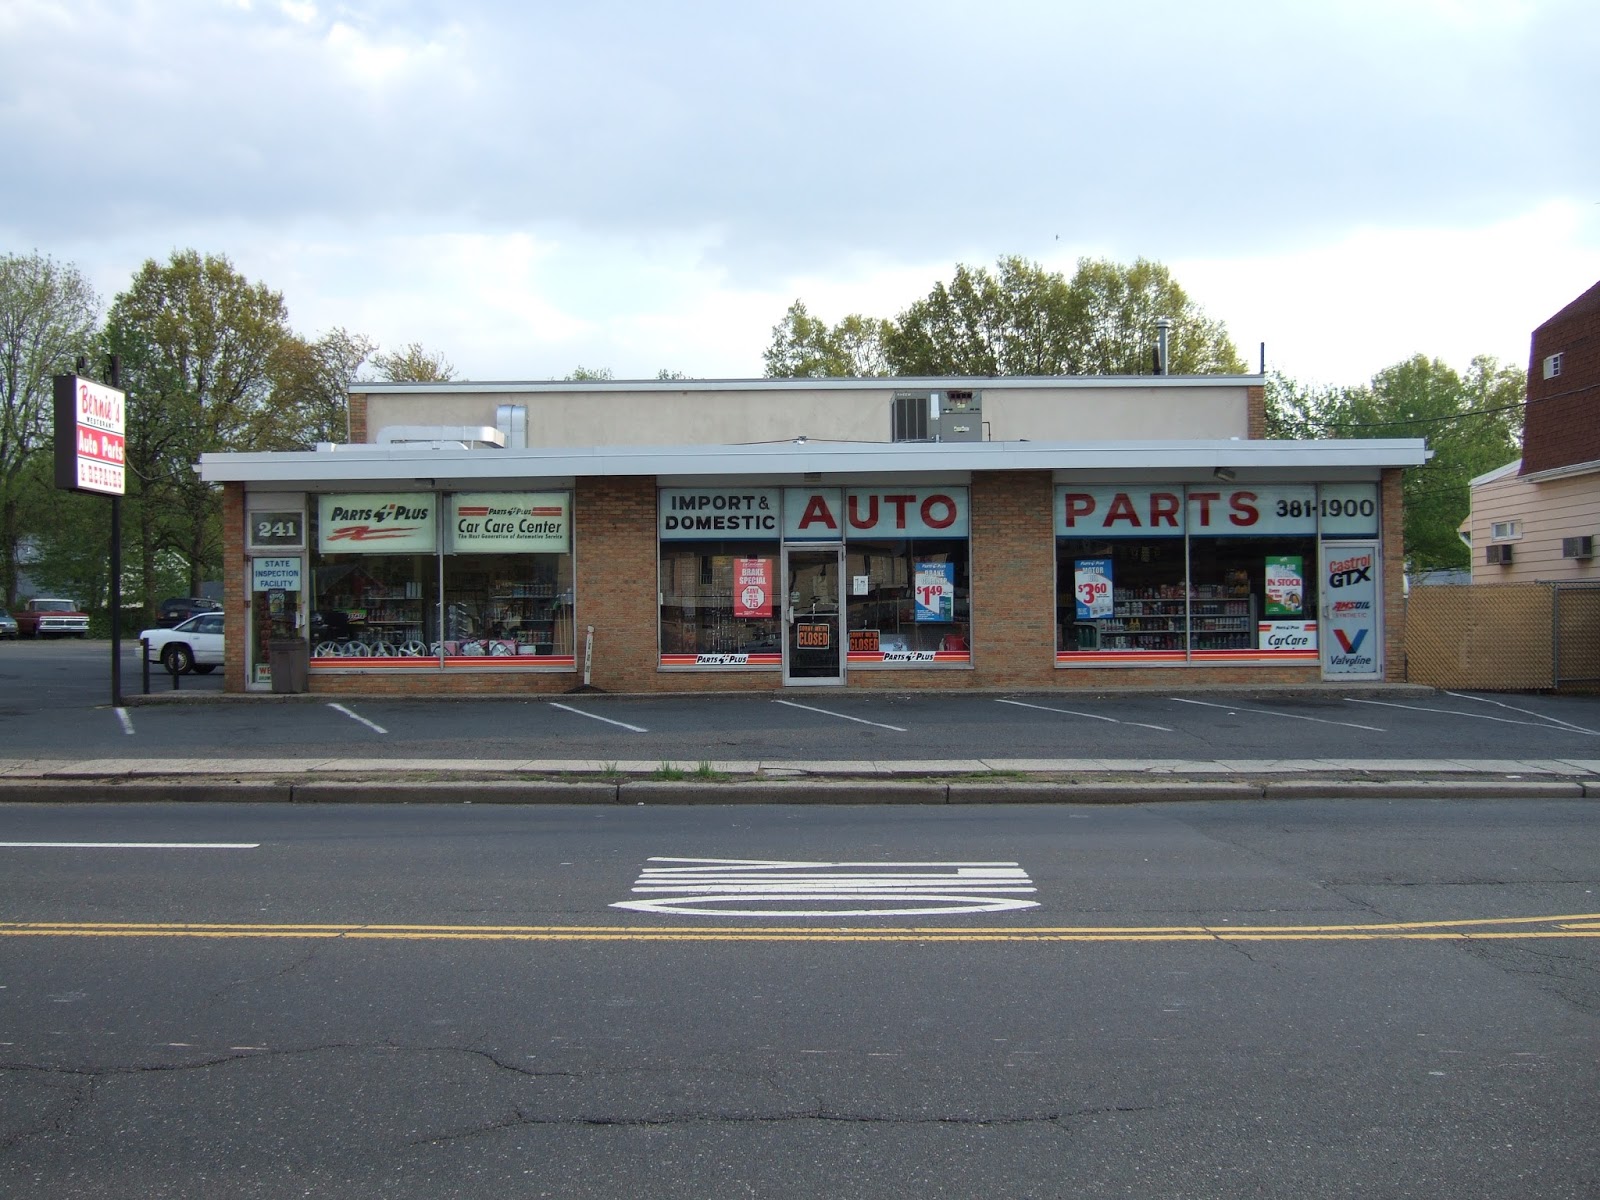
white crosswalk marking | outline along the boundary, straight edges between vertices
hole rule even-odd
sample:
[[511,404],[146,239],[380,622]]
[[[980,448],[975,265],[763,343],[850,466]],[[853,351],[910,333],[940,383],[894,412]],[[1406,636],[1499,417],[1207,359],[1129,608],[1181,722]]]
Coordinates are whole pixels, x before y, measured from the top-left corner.
[[1016,862],[893,863],[679,858],[652,857],[631,889],[634,895],[650,897],[614,903],[611,907],[647,913],[704,916],[765,917],[913,916],[1003,912],[1038,907],[1038,901],[1016,898],[1038,892],[1025,870]]

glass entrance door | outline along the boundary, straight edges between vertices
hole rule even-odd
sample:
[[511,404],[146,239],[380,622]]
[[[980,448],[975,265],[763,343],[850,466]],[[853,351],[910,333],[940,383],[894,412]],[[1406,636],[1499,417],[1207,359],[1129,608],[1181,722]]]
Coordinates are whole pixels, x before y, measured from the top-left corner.
[[303,558],[299,555],[271,557],[259,556],[251,560],[251,598],[249,614],[248,671],[247,684],[253,690],[268,690],[272,684],[270,644],[274,640],[306,637],[302,618]]
[[842,633],[842,547],[832,546],[824,548],[788,548],[785,555],[784,602],[784,682],[793,685],[834,685],[844,682],[844,647]]

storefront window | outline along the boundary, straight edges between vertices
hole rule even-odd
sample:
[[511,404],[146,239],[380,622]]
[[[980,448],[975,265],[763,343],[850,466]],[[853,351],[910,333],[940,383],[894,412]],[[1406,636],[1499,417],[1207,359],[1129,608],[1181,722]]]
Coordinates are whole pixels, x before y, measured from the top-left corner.
[[[1202,485],[1141,487],[1093,485],[1056,489],[1058,661],[1065,663],[1180,661],[1316,662],[1319,495],[1316,485]],[[1358,484],[1329,486],[1330,517],[1367,526],[1376,523],[1375,488]]]
[[573,660],[573,596],[569,492],[515,492],[507,493],[456,493],[448,498],[448,549],[443,561],[443,654],[446,667],[480,665],[480,659],[533,661],[549,664]]
[[659,661],[663,667],[775,668],[781,664],[780,535],[780,492],[773,488],[668,488],[658,493],[659,591]]
[[937,661],[939,652],[966,657],[969,652],[969,591],[968,542],[961,540],[850,541],[846,542],[847,612],[851,659],[855,662],[880,660],[887,662]]
[[793,537],[808,538],[830,530],[844,541],[848,659],[851,666],[970,663],[969,495],[965,487],[923,486],[911,487],[788,490],[784,517]]
[[[318,667],[569,665],[573,662],[570,495],[563,493],[359,494],[326,495],[318,497],[311,651]],[[438,554],[440,509],[446,516],[444,556]]]
[[427,659],[437,635],[436,497],[430,493],[319,495],[312,543],[318,550],[313,569],[313,598],[311,618],[311,655],[320,665],[369,664],[374,659]]

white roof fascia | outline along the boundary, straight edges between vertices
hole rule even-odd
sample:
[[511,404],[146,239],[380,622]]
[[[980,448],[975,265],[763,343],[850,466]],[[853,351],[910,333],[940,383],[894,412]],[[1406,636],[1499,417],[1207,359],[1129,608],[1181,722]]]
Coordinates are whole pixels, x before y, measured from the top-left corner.
[[1520,469],[1522,460],[1520,458],[1507,464],[1469,480],[1469,489],[1516,474]]
[[1265,386],[1263,375],[1132,376],[1010,376],[1002,378],[970,377],[860,377],[652,380],[451,381],[423,383],[353,383],[347,391],[358,395],[555,393],[577,391],[616,392],[821,391],[979,390],[1048,389],[1204,388]]
[[1529,473],[1522,476],[1525,481],[1534,482],[1541,482],[1600,472],[1600,459],[1586,462]]
[[412,482],[445,479],[458,482],[628,476],[685,477],[852,475],[875,477],[957,471],[1021,471],[1148,472],[1161,470],[1371,468],[1410,466],[1424,464],[1430,453],[1421,439],[1383,439],[1304,442],[1226,439],[1220,440],[1078,443],[1028,441],[965,443],[770,443],[734,446],[539,448],[491,450],[365,445],[324,451],[204,454],[198,472],[208,482],[328,484]]

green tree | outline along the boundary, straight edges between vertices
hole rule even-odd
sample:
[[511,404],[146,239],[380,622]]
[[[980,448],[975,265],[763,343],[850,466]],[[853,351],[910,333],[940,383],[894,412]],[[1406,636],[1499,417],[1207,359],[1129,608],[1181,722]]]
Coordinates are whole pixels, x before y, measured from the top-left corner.
[[455,367],[441,354],[428,351],[418,343],[413,342],[392,353],[374,353],[371,360],[380,380],[388,382],[445,382],[455,378]]
[[272,364],[275,420],[253,439],[262,449],[306,449],[320,442],[344,442],[348,440],[348,394],[375,347],[370,339],[337,327],[311,342],[290,334],[279,346]]
[[1176,375],[1243,374],[1246,369],[1222,322],[1208,317],[1187,295],[1163,264],[1140,258],[1129,267],[1106,260],[1082,259],[1068,288],[1070,298],[1067,373],[1086,375],[1144,374],[1153,370],[1153,350],[1157,345],[1157,319],[1170,319],[1168,373]]
[[949,283],[940,282],[891,321],[852,315],[833,328],[813,316],[798,299],[775,328],[764,358],[767,376],[974,376],[1151,374],[1159,318],[1170,320],[1169,369],[1174,374],[1241,373],[1246,369],[1221,322],[1211,319],[1190,300],[1163,265],[1139,258],[1131,267],[1102,260],[1082,259],[1072,280],[1018,256],[1001,257],[994,270],[958,264]]
[[772,331],[773,341],[764,353],[765,375],[776,378],[833,377],[881,377],[890,373],[883,343],[886,321],[850,314],[833,327],[810,315],[802,301],[796,300]]
[[1279,375],[1269,376],[1267,388],[1268,435],[1307,438],[1426,438],[1433,455],[1427,464],[1404,472],[1405,548],[1408,568],[1415,570],[1467,566],[1470,554],[1456,532],[1470,510],[1470,480],[1515,459],[1519,452],[1525,388],[1525,372],[1488,356],[1475,357],[1463,375],[1439,360],[1419,355],[1378,372],[1367,387],[1307,388]]
[[614,376],[610,368],[590,368],[582,366],[578,366],[564,378],[568,381],[610,381]]
[[132,527],[147,608],[155,603],[162,552],[175,551],[184,558],[192,595],[206,576],[220,571],[219,493],[200,480],[193,468],[203,452],[262,448],[274,419],[274,366],[289,332],[282,294],[243,278],[225,257],[176,251],[166,266],[147,260],[127,290],[114,299],[106,324],[106,347],[122,357],[124,388],[129,392],[129,484],[137,499]]
[[50,459],[52,446],[54,375],[73,372],[76,357],[91,351],[101,303],[78,268],[35,254],[0,256],[0,598],[8,607],[17,604],[20,544],[33,516],[49,507],[54,471],[32,474],[27,471],[37,458]]

